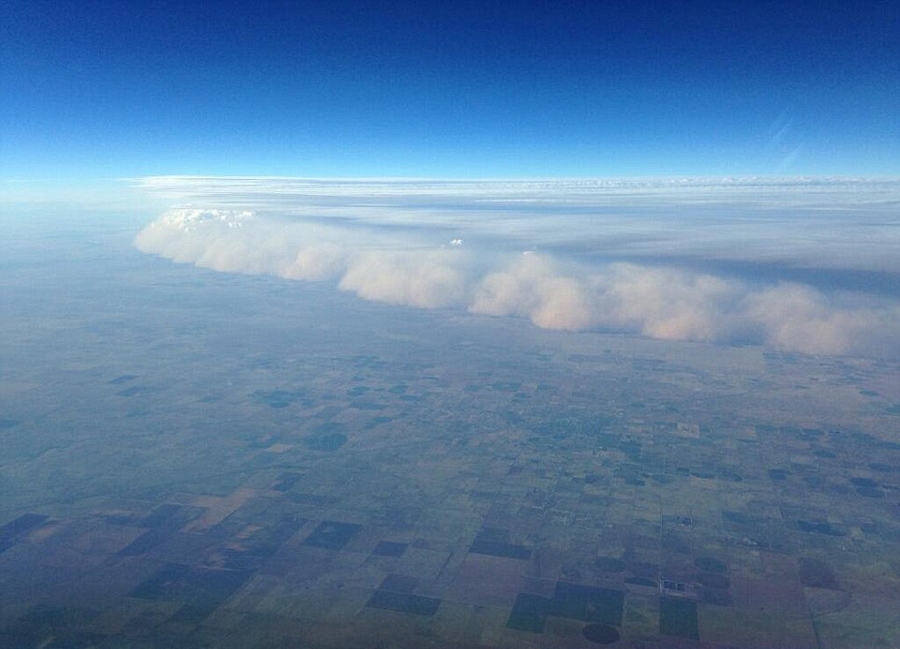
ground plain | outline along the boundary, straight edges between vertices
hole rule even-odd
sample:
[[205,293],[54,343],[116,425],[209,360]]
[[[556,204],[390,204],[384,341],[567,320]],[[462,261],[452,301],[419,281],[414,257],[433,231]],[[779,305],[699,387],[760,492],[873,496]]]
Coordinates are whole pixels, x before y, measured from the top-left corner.
[[602,641],[618,647],[820,648],[900,646],[900,368],[896,362],[861,358],[804,356],[756,346],[738,347],[647,340],[630,334],[544,332],[521,320],[373,305],[320,284],[214,273],[141,255],[128,247],[129,228],[111,221],[78,241],[30,230],[4,260],[0,503],[0,637],[8,647],[591,647]]

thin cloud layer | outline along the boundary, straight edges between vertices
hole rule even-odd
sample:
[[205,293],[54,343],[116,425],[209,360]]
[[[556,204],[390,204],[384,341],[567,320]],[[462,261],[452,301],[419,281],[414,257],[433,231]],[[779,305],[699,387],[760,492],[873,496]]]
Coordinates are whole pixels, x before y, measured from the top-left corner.
[[267,274],[293,280],[327,281],[366,300],[411,307],[464,309],[474,314],[526,318],[539,328],[573,331],[597,330],[639,333],[654,339],[766,345],[785,350],[816,354],[859,354],[894,357],[900,355],[900,336],[894,323],[900,322],[899,301],[873,295],[822,290],[799,282],[726,275],[668,264],[648,264],[566,255],[548,245],[551,252],[512,252],[518,239],[510,233],[506,245],[494,245],[482,235],[495,222],[501,231],[513,222],[508,207],[497,219],[479,207],[487,195],[480,186],[475,199],[453,186],[454,197],[463,206],[449,209],[447,198],[409,199],[416,207],[390,215],[390,205],[360,199],[361,187],[353,187],[353,201],[333,201],[318,211],[307,202],[295,210],[269,208],[265,211],[247,210],[249,201],[232,198],[237,205],[210,209],[188,208],[170,210],[139,232],[134,245],[143,252],[224,272]]

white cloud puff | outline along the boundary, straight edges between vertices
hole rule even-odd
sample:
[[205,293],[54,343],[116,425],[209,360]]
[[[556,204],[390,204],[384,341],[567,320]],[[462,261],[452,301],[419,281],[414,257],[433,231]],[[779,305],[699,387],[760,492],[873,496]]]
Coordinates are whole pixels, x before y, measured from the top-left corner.
[[249,211],[227,210],[175,209],[167,212],[143,229],[135,238],[134,245],[141,251],[159,255],[179,263],[189,263],[219,271],[253,274],[269,274],[296,280],[321,280],[339,275],[343,270],[347,253],[341,244],[336,242],[337,234],[328,228],[300,223],[285,224],[278,221],[261,218]]

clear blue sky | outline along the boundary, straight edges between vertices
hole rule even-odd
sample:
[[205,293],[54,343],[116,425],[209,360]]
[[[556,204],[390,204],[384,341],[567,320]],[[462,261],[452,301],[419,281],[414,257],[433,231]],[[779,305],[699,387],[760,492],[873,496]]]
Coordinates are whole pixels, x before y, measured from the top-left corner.
[[69,179],[167,174],[468,177],[792,174],[900,175],[900,2],[755,2],[451,1],[193,2],[189,1],[5,0],[2,6],[2,94],[0,172],[5,179]]

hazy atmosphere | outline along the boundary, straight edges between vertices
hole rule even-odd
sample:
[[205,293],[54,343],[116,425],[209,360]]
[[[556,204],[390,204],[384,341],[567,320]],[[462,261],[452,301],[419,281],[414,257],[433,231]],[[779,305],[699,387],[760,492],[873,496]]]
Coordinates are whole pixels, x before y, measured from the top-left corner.
[[900,5],[896,2],[416,2],[8,0],[0,8],[0,647],[15,649],[421,649],[666,649],[895,649],[900,643]]

